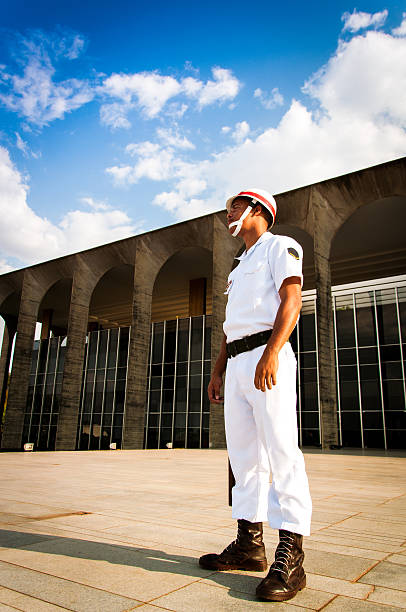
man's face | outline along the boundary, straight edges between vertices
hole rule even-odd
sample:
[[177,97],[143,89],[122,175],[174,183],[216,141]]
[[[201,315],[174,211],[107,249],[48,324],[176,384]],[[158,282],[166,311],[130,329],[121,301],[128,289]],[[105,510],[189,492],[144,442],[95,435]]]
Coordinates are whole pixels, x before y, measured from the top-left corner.
[[[239,220],[241,216],[249,204],[246,198],[236,198],[232,203],[230,209],[227,213],[227,220],[228,224]],[[230,231],[231,233],[235,230],[232,227]]]

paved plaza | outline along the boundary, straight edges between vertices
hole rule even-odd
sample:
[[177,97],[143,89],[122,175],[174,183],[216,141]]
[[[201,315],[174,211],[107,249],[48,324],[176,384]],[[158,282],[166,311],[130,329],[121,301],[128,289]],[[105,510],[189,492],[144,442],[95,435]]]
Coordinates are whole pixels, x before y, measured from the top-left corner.
[[[268,603],[255,600],[255,588],[263,574],[239,572],[209,572],[198,567],[197,558],[205,552],[219,552],[234,538],[236,530],[227,503],[227,456],[225,451],[203,450],[0,453],[1,484],[0,551],[0,611],[48,612],[62,610],[117,612],[137,609],[147,612],[166,610],[185,612],[193,611],[310,610],[373,612],[406,609],[406,461],[404,456],[305,453],[314,505],[312,536],[305,539],[305,565],[308,586],[288,603]],[[265,531],[268,558],[272,560],[278,534],[267,527]]]

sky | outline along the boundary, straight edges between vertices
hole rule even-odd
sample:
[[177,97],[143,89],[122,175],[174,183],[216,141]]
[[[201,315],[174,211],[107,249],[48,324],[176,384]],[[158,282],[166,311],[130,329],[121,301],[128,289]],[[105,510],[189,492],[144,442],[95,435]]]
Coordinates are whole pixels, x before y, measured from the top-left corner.
[[275,194],[404,156],[406,147],[406,3],[367,1],[355,6],[347,1],[315,2],[231,1],[173,2],[106,1],[68,2],[1,0],[0,47],[0,274],[225,208],[225,198],[246,188],[263,188]]

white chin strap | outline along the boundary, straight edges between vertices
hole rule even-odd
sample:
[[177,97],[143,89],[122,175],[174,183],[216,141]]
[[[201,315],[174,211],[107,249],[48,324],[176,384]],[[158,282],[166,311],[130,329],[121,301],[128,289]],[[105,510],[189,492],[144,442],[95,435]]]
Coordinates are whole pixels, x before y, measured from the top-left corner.
[[229,229],[230,229],[235,226],[235,230],[232,234],[233,237],[236,237],[239,233],[242,227],[243,223],[243,222],[252,210],[252,206],[248,205],[244,212],[242,214],[238,221],[233,222],[228,225]]

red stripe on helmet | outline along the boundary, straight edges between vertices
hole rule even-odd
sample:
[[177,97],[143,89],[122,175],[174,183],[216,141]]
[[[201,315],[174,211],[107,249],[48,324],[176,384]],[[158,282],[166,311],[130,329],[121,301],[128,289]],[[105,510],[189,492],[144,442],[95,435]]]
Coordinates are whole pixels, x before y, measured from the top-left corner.
[[248,196],[253,197],[261,202],[267,206],[270,210],[272,214],[274,219],[275,219],[275,210],[273,205],[264,197],[259,194],[252,192],[251,192],[244,191],[239,193],[237,197],[244,196]]

